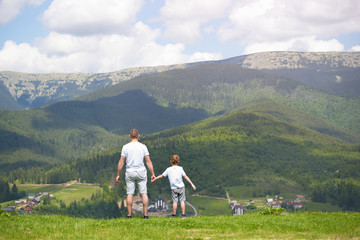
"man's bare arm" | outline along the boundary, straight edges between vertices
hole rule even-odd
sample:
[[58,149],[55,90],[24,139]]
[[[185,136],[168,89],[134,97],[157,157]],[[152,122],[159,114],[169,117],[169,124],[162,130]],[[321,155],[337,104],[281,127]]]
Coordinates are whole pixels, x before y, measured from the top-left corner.
[[117,174],[116,181],[117,183],[121,182],[119,181],[120,177],[120,174],[124,165],[125,159],[125,158],[126,157],[122,156],[119,161],[118,165]]
[[148,168],[151,174],[151,179],[154,179],[155,177],[153,166],[152,161],[151,162],[150,158],[149,155],[145,156],[145,160]]

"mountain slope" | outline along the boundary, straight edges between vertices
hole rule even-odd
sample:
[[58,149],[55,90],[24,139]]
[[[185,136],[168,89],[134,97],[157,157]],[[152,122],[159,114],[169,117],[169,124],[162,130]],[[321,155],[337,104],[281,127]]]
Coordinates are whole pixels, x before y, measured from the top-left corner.
[[[266,189],[279,190],[292,189],[298,192],[308,191],[312,184],[336,178],[347,179],[360,179],[358,168],[360,163],[359,146],[350,144],[328,135],[319,133],[304,126],[302,120],[296,120],[296,116],[303,114],[286,106],[272,101],[264,101],[250,104],[219,117],[215,117],[142,137],[140,140],[147,145],[154,165],[155,173],[160,175],[169,165],[170,155],[176,154],[180,155],[180,164],[197,187],[197,193],[224,196],[224,190],[238,188],[251,189],[263,195]],[[95,182],[108,181],[115,172],[121,149],[121,148],[73,163],[65,169],[78,169],[78,177],[85,181]],[[164,180],[149,186],[151,194],[156,195],[168,189],[168,181]],[[63,168],[54,171],[61,172]],[[318,119],[318,123],[323,122]]]
[[283,184],[293,183],[307,187],[312,181],[330,179],[335,177],[359,179],[358,165],[360,161],[359,149],[358,147],[301,126],[301,123],[294,121],[287,121],[293,117],[294,111],[285,106],[272,102],[260,102],[244,109],[237,110],[218,118],[206,120],[201,122],[169,130],[146,137],[143,141],[149,147],[157,171],[161,171],[169,165],[169,157],[173,154],[178,154],[181,158],[180,163],[194,182],[199,185],[199,190],[204,189],[211,192],[212,186],[219,186],[226,187],[244,185],[259,185],[263,184],[269,186],[269,180],[280,185],[279,179],[283,179]]
[[[138,127],[144,135],[207,118],[207,113],[201,110],[190,108],[165,108],[156,104],[153,100],[142,92],[134,90],[126,92],[114,97],[101,99],[93,102],[74,101],[57,103],[40,109],[21,111],[0,111],[0,167],[2,171],[19,167],[32,167],[36,161],[41,165],[52,163],[57,163],[72,159],[83,157],[102,150],[117,147],[127,140],[126,136],[131,128]],[[14,167],[9,168],[9,163],[14,163]]]
[[210,116],[219,116],[225,113],[246,105],[251,110],[252,106],[247,104],[265,100],[271,100],[291,107],[292,111],[299,110],[306,113],[292,113],[290,118],[286,120],[290,123],[296,121],[300,127],[305,127],[350,142],[359,142],[359,129],[360,103],[358,99],[347,98],[336,96],[312,89],[294,80],[276,77],[251,69],[245,69],[237,65],[227,64],[210,64],[198,65],[190,68],[137,77],[129,81],[125,81],[111,87],[87,95],[72,101],[59,102],[39,109],[20,111],[0,111],[0,140],[2,144],[0,150],[0,163],[14,163],[18,161],[25,163],[14,166],[23,166],[36,160],[42,163],[57,163],[82,157],[107,149],[117,147],[127,140],[126,136],[130,128],[137,128],[145,135],[202,120]]
[[0,109],[5,110],[20,110],[24,108],[19,105],[17,103],[8,91],[6,87],[0,82]]
[[[4,85],[16,101],[24,108],[38,108],[53,103],[66,100],[100,89],[113,85],[122,81],[125,81],[140,75],[148,74],[165,71],[172,69],[183,68],[187,65],[178,64],[180,65],[175,65],[151,67],[142,67],[125,69],[120,71],[108,73],[64,73],[38,74],[11,72],[0,72],[0,84]],[[10,105],[0,109],[15,109]]]
[[360,52],[323,52],[319,53],[303,52],[264,52],[236,57],[219,61],[221,63],[237,64],[246,68],[257,69],[270,74],[294,79],[307,85],[313,87],[341,96],[360,97]]
[[319,117],[336,125],[353,131],[360,134],[360,98],[349,98],[337,96],[313,89],[302,84],[294,80],[268,75],[257,70],[245,69],[237,65],[227,64],[218,64],[208,63],[181,70],[176,70],[150,75],[139,77],[123,83],[83,96],[78,100],[91,101],[107,97],[115,96],[123,92],[136,89],[142,91],[146,94],[154,99],[159,105],[166,106],[180,106],[196,108],[205,110],[210,114],[215,114],[230,110],[245,104],[263,99],[271,99],[285,104],[297,109]]
[[[265,52],[241,56],[218,61],[211,61],[217,64],[234,64],[251,69],[255,69],[280,77],[292,78],[309,86],[341,96],[359,97],[360,89],[360,52],[329,52],[325,53],[309,52]],[[195,62],[197,63],[164,66],[132,68],[110,73],[67,73],[39,74],[8,72],[0,72],[0,82],[11,95],[16,102],[24,108],[37,108],[49,104],[74,98],[90,92],[105,88],[141,75],[162,72],[174,69],[182,69],[205,63],[203,62]],[[8,105],[0,109],[18,109]]]

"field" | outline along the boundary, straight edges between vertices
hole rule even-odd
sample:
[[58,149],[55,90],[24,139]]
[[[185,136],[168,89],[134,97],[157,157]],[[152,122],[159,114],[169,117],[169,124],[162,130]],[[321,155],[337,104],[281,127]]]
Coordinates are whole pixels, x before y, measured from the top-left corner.
[[208,198],[195,196],[188,196],[188,201],[197,208],[199,215],[205,216],[226,215],[231,215],[231,208],[230,208],[227,200],[221,199]]
[[[63,184],[27,184],[17,185],[20,191],[24,190],[28,193],[34,193],[36,194],[42,192],[48,192],[53,195],[56,199],[64,201],[67,205],[71,202],[75,200],[79,201],[83,198],[90,198],[92,194],[101,189],[98,185],[94,184],[87,184],[79,183],[75,181],[73,181]],[[2,203],[1,202],[1,206],[14,205],[15,200],[6,202]]]
[[61,216],[26,215],[22,216],[0,217],[0,239],[4,240],[7,239],[360,239],[360,213],[323,213],[315,212],[313,213],[304,213],[280,215],[279,216],[254,214],[234,217],[235,216],[214,216],[210,217],[202,216],[198,217],[180,218],[158,218],[154,217],[147,220],[141,218],[104,220],[84,219]]

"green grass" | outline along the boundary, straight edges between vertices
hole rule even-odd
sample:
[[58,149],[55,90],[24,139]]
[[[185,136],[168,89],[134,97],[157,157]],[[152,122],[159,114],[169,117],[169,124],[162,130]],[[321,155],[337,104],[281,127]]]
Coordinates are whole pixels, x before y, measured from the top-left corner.
[[231,215],[231,209],[229,205],[227,200],[220,199],[208,198],[193,196],[188,196],[188,201],[197,208],[199,215],[205,216],[226,215]]
[[51,184],[47,185],[39,184],[24,184],[22,185],[17,185],[19,190],[22,191],[24,190],[25,191],[28,193],[36,193],[34,194],[41,192],[48,192],[52,193],[60,190],[64,188],[66,186],[63,184]]
[[96,193],[96,191],[101,190],[101,188],[95,185],[82,185],[76,184],[71,186],[70,186],[53,193],[55,197],[59,200],[63,200],[67,205],[71,202],[75,200],[80,200],[83,198],[90,199],[91,195]]
[[304,205],[306,211],[315,211],[332,212],[338,212],[342,211],[340,207],[336,205],[332,205],[331,203],[327,203],[313,202],[306,202]]
[[[97,191],[102,189],[98,185],[94,184],[86,184],[76,183],[70,186],[66,186],[75,181],[62,184],[53,184],[45,185],[41,184],[37,185],[36,184],[26,185],[27,184],[22,185],[18,185],[19,190],[24,191],[28,193],[34,193],[36,194],[40,192],[48,192],[53,195],[56,199],[64,201],[67,205],[74,200],[79,201],[83,198],[90,199],[91,195],[96,193]],[[4,202],[0,204],[1,206],[14,205],[15,200],[11,200],[13,201]],[[28,198],[27,197],[22,198]]]
[[232,216],[221,216],[189,218],[182,219],[178,218],[174,219],[170,218],[152,218],[145,220],[140,218],[126,219],[99,220],[74,218],[62,216],[46,216],[36,215],[22,216],[0,217],[0,239],[350,239],[356,239],[360,237],[360,213],[302,213],[300,214],[290,214],[278,216],[246,215],[234,217]]

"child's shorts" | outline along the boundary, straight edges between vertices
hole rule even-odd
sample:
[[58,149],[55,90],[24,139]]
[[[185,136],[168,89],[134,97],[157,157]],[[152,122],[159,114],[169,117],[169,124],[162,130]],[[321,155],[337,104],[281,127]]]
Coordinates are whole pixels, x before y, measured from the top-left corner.
[[140,194],[147,193],[147,170],[141,170],[139,171],[127,171],[125,174],[125,178],[126,184],[127,194],[134,194],[135,192],[135,182],[137,182]]
[[180,202],[184,202],[186,201],[185,188],[185,187],[181,188],[173,189],[171,191],[172,195],[172,199],[173,203],[180,201]]

